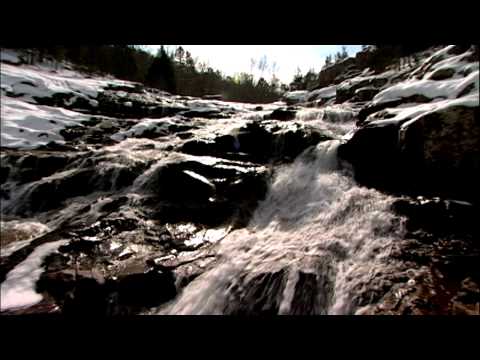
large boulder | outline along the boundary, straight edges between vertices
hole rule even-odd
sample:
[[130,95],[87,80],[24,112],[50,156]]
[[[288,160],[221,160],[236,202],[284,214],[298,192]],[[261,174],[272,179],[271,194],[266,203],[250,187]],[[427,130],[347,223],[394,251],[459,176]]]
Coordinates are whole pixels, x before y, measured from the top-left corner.
[[318,85],[316,88],[326,87],[333,84],[337,84],[343,81],[345,79],[339,78],[339,75],[348,71],[349,70],[353,70],[357,68],[356,64],[356,60],[353,58],[347,58],[343,60],[329,66],[325,68],[319,73],[318,78]]
[[175,160],[167,164],[158,167],[150,176],[147,182],[142,186],[142,190],[150,196],[143,204],[153,212],[151,216],[163,222],[190,222],[215,226],[221,225],[227,222],[235,224],[245,224],[249,219],[259,200],[263,199],[266,193],[269,176],[269,170],[262,166],[256,166],[250,163],[243,164],[238,162],[219,161],[215,164],[207,165],[199,161],[187,160]]
[[286,121],[295,119],[296,113],[295,109],[289,108],[285,108],[287,109],[278,108],[280,109],[276,109],[271,113],[269,114],[264,116],[265,121],[266,120],[277,120]]
[[480,199],[478,185],[480,178],[480,125],[478,108],[460,105],[437,107],[434,111],[427,111],[411,120],[395,121],[376,121],[359,128],[352,138],[340,147],[339,156],[351,163],[354,169],[356,179],[363,184],[389,190],[428,194],[441,194],[476,201]]
[[369,77],[360,77],[345,81],[338,85],[336,91],[336,102],[341,103],[351,99],[356,95],[356,90],[367,87],[378,89],[382,88],[388,81],[388,78],[379,76],[371,76]]
[[480,193],[478,187],[480,179],[480,120],[478,107],[452,106],[445,109],[428,113],[412,121],[405,123],[401,128],[399,134],[401,156],[407,165],[414,168],[419,176],[425,178],[424,185],[435,189],[449,189],[450,194],[457,194],[462,197],[472,197],[478,200]]
[[367,87],[363,87],[356,90],[355,90],[353,98],[351,100],[355,102],[362,102],[371,101],[374,97],[381,90],[379,89],[374,87],[368,86]]
[[[276,315],[280,314],[291,315],[323,315],[328,313],[328,309],[331,304],[334,290],[334,281],[335,272],[331,257],[327,255],[316,262],[306,258],[296,264],[300,267],[286,266],[279,269],[251,274],[241,274],[234,284],[230,288],[229,301],[224,304],[223,313],[229,315]],[[290,291],[293,291],[287,305],[285,298],[287,284],[292,278],[296,279]]]

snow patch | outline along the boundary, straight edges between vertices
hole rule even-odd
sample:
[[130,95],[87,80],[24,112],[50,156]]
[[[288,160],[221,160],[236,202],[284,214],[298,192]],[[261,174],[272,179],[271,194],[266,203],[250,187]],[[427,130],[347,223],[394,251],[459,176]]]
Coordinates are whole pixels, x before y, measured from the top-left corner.
[[[99,92],[103,91],[105,88],[118,86],[125,87],[134,88],[135,84],[130,82],[103,77],[89,78],[85,75],[74,71],[63,68],[56,69],[39,65],[26,65],[18,66],[3,63],[1,67],[1,78],[2,88],[8,89],[11,93],[17,97],[21,97],[26,101],[32,103],[36,103],[35,98],[46,98],[51,97],[55,94],[64,94],[84,98],[88,101],[97,98]],[[2,50],[2,59],[10,56],[9,53]]]
[[416,95],[422,95],[430,99],[441,98],[454,99],[466,88],[472,84],[474,84],[473,90],[479,88],[479,70],[473,72],[464,78],[451,79],[439,81],[425,79],[419,80],[409,80],[390,87],[382,91],[375,96],[373,100],[373,104],[378,104],[394,100],[405,98]]
[[318,99],[327,99],[332,98],[336,96],[336,90],[337,86],[333,84],[333,86],[326,87],[315,90],[309,93],[307,97],[306,98],[310,101]]
[[152,132],[159,135],[164,135],[168,134],[168,130],[169,126],[184,123],[184,120],[177,117],[164,117],[166,118],[154,119],[146,118],[141,120],[135,125],[129,129],[125,131],[121,131],[111,136],[111,140],[112,139],[116,141],[121,141],[131,137],[137,137],[141,136],[146,132]]
[[430,103],[417,105],[406,107],[391,108],[387,109],[388,114],[394,114],[394,117],[382,120],[368,121],[368,117],[367,120],[368,124],[375,125],[384,125],[398,123],[403,124],[402,127],[404,127],[408,124],[415,121],[420,117],[432,112],[444,110],[450,107],[458,106],[475,107],[479,107],[479,99],[478,94],[472,94],[459,98],[460,99],[438,101]]
[[79,126],[84,121],[89,120],[89,116],[76,112],[61,108],[31,104],[20,100],[2,96],[1,99],[1,146],[12,148],[24,148],[29,149],[44,145],[52,141],[60,143],[64,143],[64,138],[60,135],[60,131],[66,127],[75,126]]

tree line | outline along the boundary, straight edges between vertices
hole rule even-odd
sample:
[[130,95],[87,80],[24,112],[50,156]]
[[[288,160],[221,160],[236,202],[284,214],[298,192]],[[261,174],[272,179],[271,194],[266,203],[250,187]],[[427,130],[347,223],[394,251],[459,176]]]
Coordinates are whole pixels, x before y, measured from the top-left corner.
[[[140,82],[148,86],[169,92],[173,94],[201,97],[207,95],[221,95],[225,100],[230,101],[265,103],[276,101],[280,98],[282,86],[273,73],[270,81],[261,76],[257,81],[253,75],[245,72],[231,76],[227,76],[195,58],[180,46],[174,50],[168,51],[164,46],[160,47],[157,53],[153,54],[144,47],[136,45],[90,45],[88,46],[59,46],[15,47],[18,49],[31,51],[30,62],[41,62],[45,59],[53,59],[57,62],[68,61],[75,65],[80,70],[102,74],[110,74],[120,79],[131,81]],[[258,67],[264,70],[268,65],[265,58],[258,60]]]

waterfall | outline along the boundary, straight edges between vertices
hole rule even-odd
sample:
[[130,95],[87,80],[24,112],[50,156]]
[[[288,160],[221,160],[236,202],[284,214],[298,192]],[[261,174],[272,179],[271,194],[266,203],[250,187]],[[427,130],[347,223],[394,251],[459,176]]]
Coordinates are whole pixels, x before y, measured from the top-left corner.
[[266,198],[259,206],[247,227],[229,234],[219,245],[220,261],[211,269],[189,284],[173,302],[159,309],[159,314],[221,314],[262,313],[289,314],[303,313],[318,314],[353,314],[357,306],[352,298],[353,291],[387,266],[387,258],[393,241],[403,235],[402,221],[389,210],[393,198],[376,191],[358,186],[349,175],[338,169],[336,152],[339,145],[339,140],[332,140],[308,149],[290,165],[279,169]]

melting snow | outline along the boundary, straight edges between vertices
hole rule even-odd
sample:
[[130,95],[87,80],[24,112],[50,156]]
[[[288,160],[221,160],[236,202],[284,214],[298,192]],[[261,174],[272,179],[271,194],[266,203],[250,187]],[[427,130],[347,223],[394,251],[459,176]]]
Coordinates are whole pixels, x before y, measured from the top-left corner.
[[338,86],[334,85],[332,86],[326,87],[315,90],[309,93],[306,97],[308,100],[319,99],[327,99],[332,98],[336,96],[336,91],[337,87]]
[[52,141],[63,143],[64,139],[60,134],[61,130],[67,127],[81,125],[81,122],[89,119],[89,116],[76,112],[61,108],[30,104],[26,102],[8,97],[1,96],[1,144],[3,147],[18,148],[34,148],[48,143]]
[[373,103],[376,104],[408,97],[415,95],[422,95],[428,98],[433,99],[441,97],[444,98],[454,99],[467,87],[472,84],[474,84],[474,89],[478,89],[479,79],[479,73],[477,69],[466,77],[458,79],[450,79],[441,81],[429,80],[411,80],[400,83],[386,89],[377,94],[373,100]]
[[141,120],[136,124],[132,127],[126,131],[122,131],[115,134],[110,137],[114,140],[120,141],[130,137],[137,137],[142,135],[147,131],[152,131],[160,135],[168,133],[168,126],[178,124],[183,124],[186,122],[178,117],[163,117],[165,118],[155,119],[146,118]]

